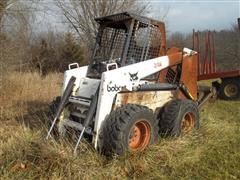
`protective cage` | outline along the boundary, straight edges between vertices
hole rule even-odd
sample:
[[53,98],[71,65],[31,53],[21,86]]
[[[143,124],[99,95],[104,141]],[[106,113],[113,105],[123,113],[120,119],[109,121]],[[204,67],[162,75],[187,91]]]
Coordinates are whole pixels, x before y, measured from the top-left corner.
[[119,66],[123,66],[143,61],[150,59],[155,58],[164,53],[165,44],[163,35],[165,36],[164,28],[164,24],[161,22],[128,13],[122,13],[118,14],[95,19],[100,25],[92,58],[91,59],[91,68],[90,72],[98,72],[99,75],[106,70],[103,66],[104,62],[107,63],[116,62]]

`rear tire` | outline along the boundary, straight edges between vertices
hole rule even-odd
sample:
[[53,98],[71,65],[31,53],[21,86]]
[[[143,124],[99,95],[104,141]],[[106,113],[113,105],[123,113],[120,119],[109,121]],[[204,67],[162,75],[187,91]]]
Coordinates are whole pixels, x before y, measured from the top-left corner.
[[222,82],[220,86],[219,93],[221,99],[228,100],[235,100],[240,98],[240,79],[236,78],[225,78],[227,79],[222,79]]
[[102,126],[99,136],[99,149],[102,153],[106,155],[117,154],[121,154],[128,150],[134,152],[139,151],[143,151],[148,145],[153,143],[157,139],[159,129],[158,125],[158,121],[154,117],[152,110],[144,106],[136,105],[132,104],[128,104],[121,107],[110,113],[109,117],[106,120]]
[[163,136],[180,136],[181,133],[186,133],[192,130],[193,129],[198,129],[199,127],[199,114],[198,107],[196,103],[190,100],[172,100],[163,107],[160,113],[160,118],[159,122],[160,130],[160,134]]

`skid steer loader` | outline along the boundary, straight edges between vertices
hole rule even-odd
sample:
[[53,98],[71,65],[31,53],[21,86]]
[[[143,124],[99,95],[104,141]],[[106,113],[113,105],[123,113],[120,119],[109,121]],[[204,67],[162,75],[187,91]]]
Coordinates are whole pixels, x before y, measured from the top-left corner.
[[69,70],[65,70],[61,97],[58,97],[52,104],[51,108],[55,115],[48,133],[47,138],[53,133],[51,133],[57,126],[58,135],[65,136],[69,129],[75,129],[79,136],[74,151],[75,153],[83,137],[90,141],[99,152],[106,154],[121,154],[127,151],[141,151],[156,140],[159,135],[178,136],[191,130],[199,127],[199,120],[197,86],[197,52],[191,50],[186,48],[180,50],[176,48],[166,49],[166,36],[164,23],[155,20],[130,13],[125,12],[95,19],[99,25],[99,27],[94,50],[88,66],[80,67],[75,63],[69,65]]

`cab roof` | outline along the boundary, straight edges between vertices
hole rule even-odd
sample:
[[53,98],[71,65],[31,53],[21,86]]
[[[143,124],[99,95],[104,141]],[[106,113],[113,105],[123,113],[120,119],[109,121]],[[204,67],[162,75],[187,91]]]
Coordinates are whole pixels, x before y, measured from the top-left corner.
[[155,26],[159,26],[164,24],[163,22],[146,17],[145,17],[128,12],[121,12],[123,13],[119,13],[107,16],[95,18],[95,21],[99,23],[100,25],[102,24],[106,24],[110,25],[111,23],[111,27],[117,27],[121,28],[121,26],[125,27],[124,23],[129,20],[138,20],[140,22],[140,26],[144,27],[145,26],[148,24],[155,25]]

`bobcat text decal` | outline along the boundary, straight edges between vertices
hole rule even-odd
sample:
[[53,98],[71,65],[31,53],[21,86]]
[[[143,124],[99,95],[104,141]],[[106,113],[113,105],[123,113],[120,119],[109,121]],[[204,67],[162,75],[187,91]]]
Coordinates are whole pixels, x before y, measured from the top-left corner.
[[112,86],[107,85],[107,91],[110,92],[121,91],[123,87],[121,86],[117,86],[116,84]]

